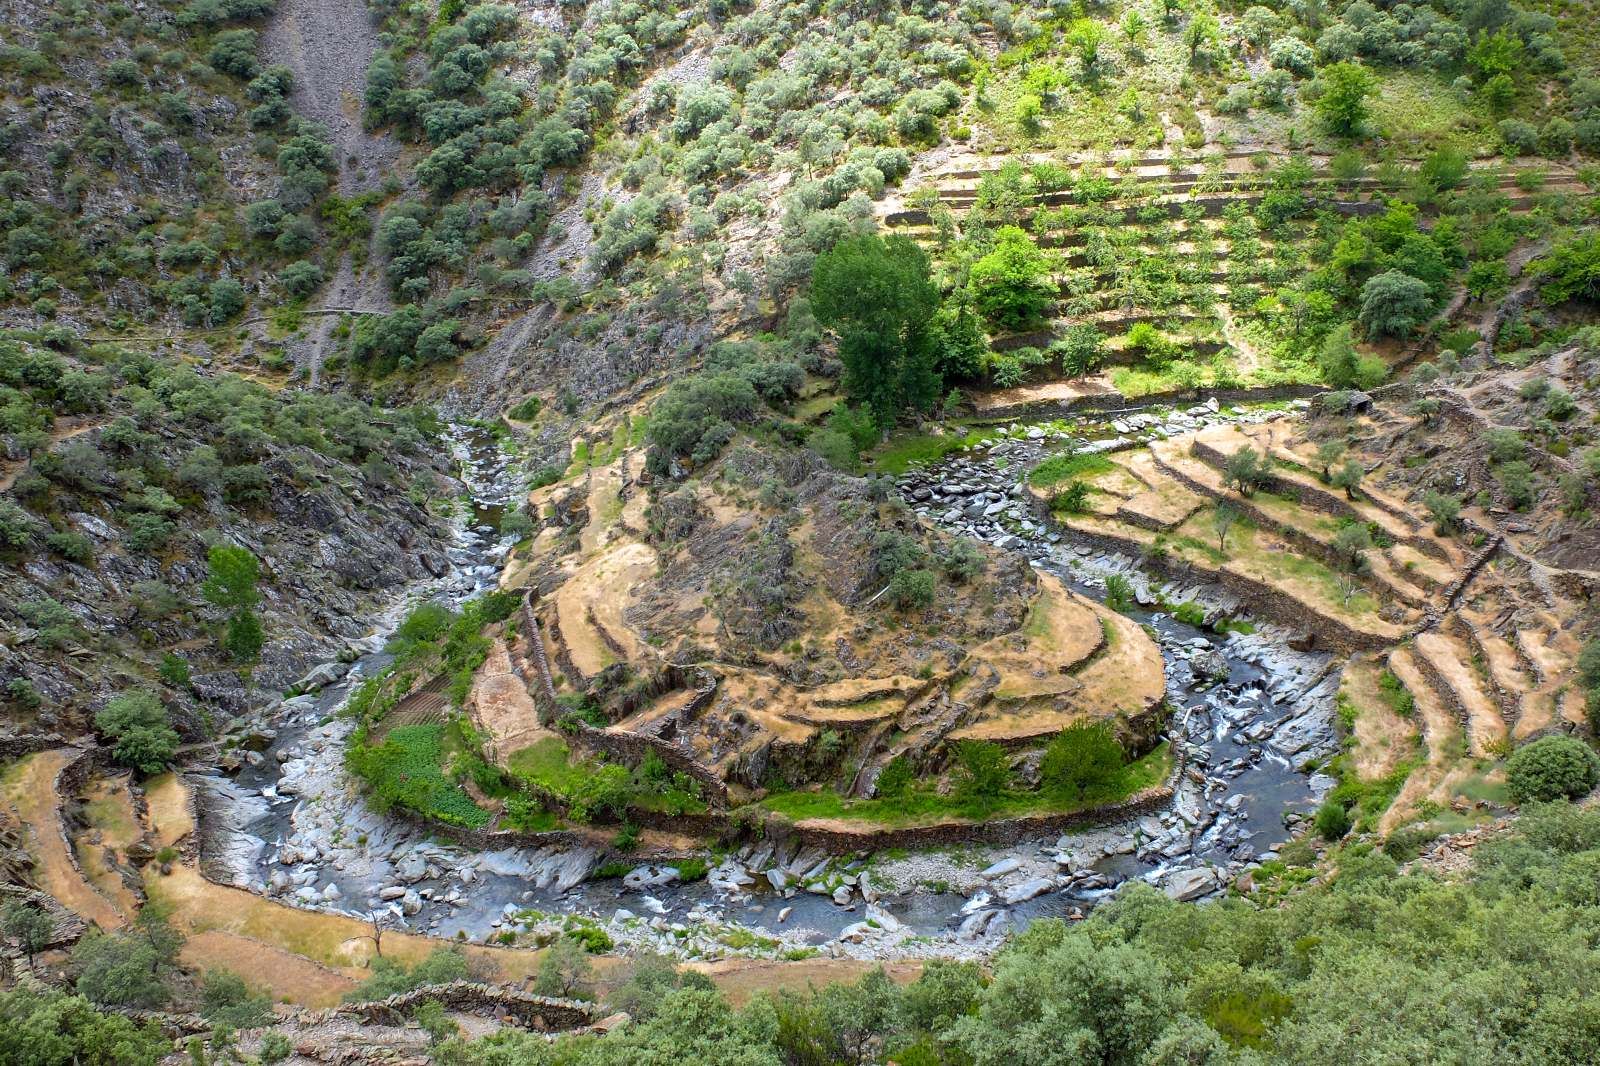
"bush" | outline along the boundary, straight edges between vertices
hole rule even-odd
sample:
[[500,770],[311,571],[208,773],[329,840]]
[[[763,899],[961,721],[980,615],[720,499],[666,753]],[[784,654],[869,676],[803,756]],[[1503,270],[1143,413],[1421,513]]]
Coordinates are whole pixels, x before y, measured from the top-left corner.
[[228,970],[208,970],[203,977],[199,1014],[214,1025],[223,1025],[235,1029],[257,1028],[273,1020],[272,1002],[269,996],[253,993],[242,978]]
[[952,544],[942,561],[943,570],[950,579],[961,584],[969,582],[982,573],[985,567],[985,556],[974,539],[959,536]]
[[294,1045],[289,1038],[274,1028],[263,1034],[259,1043],[258,1057],[265,1066],[272,1066],[285,1060],[294,1052]]
[[1125,752],[1107,724],[1076,724],[1063,730],[1049,743],[1040,764],[1040,784],[1042,789],[1070,802],[1081,802],[1103,794],[1116,785],[1125,762]]
[[1518,748],[1506,763],[1507,782],[1513,799],[1520,803],[1573,799],[1589,793],[1600,780],[1600,757],[1583,742],[1573,737],[1561,736],[1547,736]]
[[70,562],[84,564],[90,562],[93,556],[93,544],[84,534],[69,531],[52,533],[46,536],[46,543],[50,550]]
[[1577,299],[1600,300],[1600,236],[1592,233],[1575,237],[1557,244],[1547,256],[1535,261],[1533,269],[1544,280],[1540,291],[1545,300],[1556,303]]
[[1322,803],[1315,816],[1315,827],[1324,840],[1335,842],[1345,837],[1352,827],[1350,816],[1344,805],[1333,800]]
[[1537,150],[1539,137],[1537,129],[1530,123],[1517,119],[1506,119],[1498,122],[1497,129],[1506,152],[1512,155],[1531,154]]
[[215,69],[243,80],[253,79],[260,70],[256,57],[257,49],[257,33],[250,29],[234,29],[217,34],[207,55],[207,61]]
[[8,500],[0,499],[0,549],[18,550],[26,547],[35,533],[36,523],[32,516],[20,506]]
[[1370,279],[1362,286],[1361,297],[1360,322],[1369,333],[1375,335],[1405,336],[1422,324],[1432,310],[1433,298],[1426,282],[1397,270],[1389,270]]
[[1508,503],[1516,510],[1526,510],[1532,506],[1536,498],[1536,490],[1532,467],[1524,460],[1502,464],[1497,471],[1502,490]]
[[1000,745],[986,741],[965,740],[958,744],[955,751],[956,763],[954,771],[955,795],[962,804],[975,809],[988,809],[1003,796],[1010,783],[1010,774],[1006,752]]
[[316,264],[305,260],[298,260],[287,265],[278,275],[278,281],[288,295],[294,298],[302,298],[308,296],[322,284],[325,277],[323,269]]
[[450,983],[454,981],[470,979],[472,975],[468,959],[459,948],[437,948],[411,968],[386,957],[375,958],[372,963],[370,978],[343,997],[348,1002],[369,1002],[384,999],[425,985]]
[[875,791],[877,795],[885,797],[902,797],[910,792],[915,783],[915,770],[909,758],[901,753],[889,761],[880,772],[875,782]]
[[145,774],[152,774],[164,770],[170,762],[179,742],[178,734],[171,727],[165,707],[153,692],[138,690],[124,693],[113,699],[95,716],[96,729],[113,743],[113,757],[120,763]]
[[1024,230],[1014,226],[1005,226],[996,231],[994,249],[973,264],[970,271],[970,284],[977,308],[994,325],[1005,330],[1021,330],[1030,328],[1042,320],[1054,306],[1056,295],[1049,283],[1050,261]]
[[889,584],[888,596],[898,609],[924,611],[933,605],[935,591],[935,576],[931,570],[915,569],[896,572]]

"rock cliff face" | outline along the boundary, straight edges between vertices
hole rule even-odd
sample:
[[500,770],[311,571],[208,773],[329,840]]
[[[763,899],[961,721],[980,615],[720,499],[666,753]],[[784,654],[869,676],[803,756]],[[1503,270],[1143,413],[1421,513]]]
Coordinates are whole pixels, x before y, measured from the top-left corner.
[[[110,693],[154,682],[158,663],[179,704],[198,701],[176,717],[190,740],[201,739],[211,715],[238,712],[295,683],[311,660],[333,658],[347,641],[370,633],[376,616],[405,585],[445,573],[452,548],[454,500],[460,493],[450,439],[363,406],[274,394],[222,380],[176,374],[145,380],[175,396],[174,405],[219,403],[218,418],[188,416],[144,403],[145,387],[128,383],[107,390],[87,423],[70,431],[71,438],[3,468],[13,492],[4,501],[7,538],[0,560],[0,687],[8,714],[19,727],[75,732]],[[220,543],[247,549],[257,560],[265,647],[247,682],[217,646],[225,614],[202,597],[209,549]],[[328,419],[311,431],[302,422],[314,408]],[[110,375],[128,382],[126,364]]]

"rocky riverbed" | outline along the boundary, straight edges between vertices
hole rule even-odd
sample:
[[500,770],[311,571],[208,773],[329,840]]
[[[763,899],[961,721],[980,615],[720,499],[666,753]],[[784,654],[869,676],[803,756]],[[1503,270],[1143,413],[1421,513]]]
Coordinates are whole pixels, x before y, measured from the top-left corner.
[[[899,856],[845,855],[756,843],[714,862],[706,878],[684,883],[673,865],[642,865],[619,879],[590,879],[603,855],[597,846],[479,851],[439,843],[413,824],[373,813],[341,766],[349,724],[335,714],[354,685],[383,666],[382,637],[402,614],[399,606],[374,635],[307,679],[321,688],[275,707],[235,775],[204,778],[207,869],[211,875],[302,907],[365,915],[377,910],[396,924],[447,938],[545,940],[576,924],[604,929],[621,950],[651,950],[691,958],[810,953],[870,958],[982,955],[1037,916],[1081,914],[1127,879],[1140,878],[1185,901],[1218,893],[1285,842],[1332,782],[1307,770],[1335,751],[1331,724],[1338,665],[1325,655],[1290,650],[1291,634],[1268,625],[1224,635],[1186,625],[1157,609],[1161,601],[1199,603],[1209,618],[1231,615],[1238,605],[1220,588],[1158,586],[1141,574],[1134,559],[1084,549],[1030,514],[1018,479],[1053,439],[1072,439],[1079,450],[1113,450],[1223,420],[1282,418],[1282,411],[1224,411],[1207,404],[1176,412],[1137,412],[1095,425],[1006,427],[978,446],[901,479],[900,492],[925,520],[1026,555],[1085,594],[1103,600],[1108,576],[1122,573],[1138,601],[1127,612],[1154,631],[1167,662],[1168,698],[1177,710],[1169,737],[1184,763],[1170,809],[1093,830],[1019,845]],[[516,478],[496,448],[464,442],[466,477],[478,501],[451,554],[452,572],[418,593],[457,602],[493,585],[506,547],[493,531],[495,511],[517,491]]]

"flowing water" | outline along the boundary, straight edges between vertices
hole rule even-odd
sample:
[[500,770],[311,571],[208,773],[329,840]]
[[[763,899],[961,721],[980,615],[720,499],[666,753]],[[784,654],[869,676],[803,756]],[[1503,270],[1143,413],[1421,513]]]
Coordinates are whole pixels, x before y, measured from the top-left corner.
[[[455,605],[494,586],[510,544],[496,532],[500,517],[522,490],[509,457],[487,432],[464,431],[453,440],[473,500],[451,553],[452,569],[382,618],[346,678],[314,695],[286,701],[273,712],[274,738],[259,762],[226,777],[206,777],[205,856],[212,875],[301,906],[359,914],[386,908],[413,930],[482,940],[527,919],[512,913],[582,914],[606,921],[625,945],[671,948],[683,928],[747,929],[782,941],[782,947],[829,944],[863,920],[862,910],[805,891],[773,892],[755,869],[755,884],[733,893],[705,881],[628,890],[619,880],[586,880],[599,856],[595,849],[509,849],[483,854],[438,843],[410,823],[371,812],[341,767],[344,741],[353,724],[337,715],[353,688],[388,664],[381,645],[408,608],[423,598]],[[1328,752],[1331,694],[1326,656],[1290,652],[1286,634],[1269,626],[1223,638],[1145,606],[1126,610],[1158,638],[1166,661],[1168,696],[1177,711],[1169,733],[1187,760],[1174,810],[1061,838],[1007,848],[975,849],[960,858],[915,856],[872,865],[873,881],[894,887],[868,912],[904,925],[894,946],[832,947],[854,953],[972,954],[1035,917],[1081,913],[1129,877],[1163,883],[1171,871],[1215,865],[1225,878],[1286,841],[1285,812],[1310,810],[1329,782],[1304,771],[1305,764]],[[1004,535],[995,525],[977,529],[1102,602],[1108,573],[1123,572],[1142,593],[1146,584],[1131,560],[1085,551],[1039,527],[1023,537]],[[1070,884],[1005,907],[975,871],[997,860],[1014,859],[1024,868],[1011,879],[1050,869],[1055,856],[1072,856]],[[1009,442],[989,455],[971,454],[950,460],[968,478],[976,471],[999,485],[1021,442]],[[1227,678],[1197,679],[1190,658],[1214,650],[1227,662]],[[1208,590],[1190,589],[1186,596],[1204,602]]]

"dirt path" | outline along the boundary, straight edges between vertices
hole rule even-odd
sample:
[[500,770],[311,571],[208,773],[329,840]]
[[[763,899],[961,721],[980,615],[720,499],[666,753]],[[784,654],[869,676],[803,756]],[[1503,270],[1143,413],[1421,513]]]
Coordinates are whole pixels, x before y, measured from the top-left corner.
[[[97,429],[106,424],[104,420],[94,418],[74,417],[56,419],[49,438],[51,448],[69,440]],[[8,491],[20,475],[29,465],[28,458],[13,462],[0,464],[0,492]]]
[[30,852],[34,857],[39,887],[74,912],[103,929],[117,929],[125,924],[125,918],[108,899],[87,882],[72,860],[61,826],[58,795],[55,790],[56,774],[79,753],[72,749],[57,749],[28,756],[6,782],[6,797],[28,831]]

